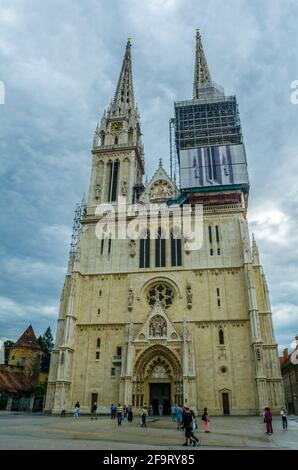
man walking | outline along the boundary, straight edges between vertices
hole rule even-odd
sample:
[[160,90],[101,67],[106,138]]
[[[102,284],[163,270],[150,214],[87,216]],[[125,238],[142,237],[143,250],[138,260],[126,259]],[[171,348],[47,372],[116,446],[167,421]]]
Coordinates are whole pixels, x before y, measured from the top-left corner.
[[92,406],[91,413],[91,419],[93,419],[93,418],[97,420],[97,402],[94,402]]
[[123,406],[122,408],[121,403],[119,403],[117,408],[116,411],[118,423],[118,427],[120,424],[121,426],[122,420]]
[[162,417],[163,415],[163,405],[161,404],[159,404],[158,408],[159,412],[159,416]]
[[141,425],[142,429],[144,426],[146,429],[146,421],[148,414],[147,408],[146,404],[144,404],[141,414]]

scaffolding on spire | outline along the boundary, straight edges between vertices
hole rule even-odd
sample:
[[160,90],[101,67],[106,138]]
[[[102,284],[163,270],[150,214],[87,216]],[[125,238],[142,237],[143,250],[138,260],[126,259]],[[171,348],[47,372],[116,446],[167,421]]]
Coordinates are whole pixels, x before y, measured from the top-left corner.
[[74,264],[78,259],[80,250],[79,245],[80,236],[82,231],[81,219],[86,217],[86,211],[85,194],[81,202],[76,204],[73,224],[69,256],[69,268],[72,273],[74,269]]

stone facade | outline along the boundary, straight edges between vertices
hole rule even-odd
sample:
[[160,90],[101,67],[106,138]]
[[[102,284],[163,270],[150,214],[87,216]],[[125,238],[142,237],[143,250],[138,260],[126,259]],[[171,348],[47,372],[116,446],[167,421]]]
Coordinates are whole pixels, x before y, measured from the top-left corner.
[[[100,412],[109,413],[111,403],[132,404],[136,410],[144,403],[155,402],[162,399],[166,411],[172,403],[186,404],[199,413],[207,406],[210,414],[256,415],[262,412],[265,406],[270,406],[276,413],[284,402],[277,348],[274,336],[268,290],[255,241],[251,244],[246,216],[247,201],[240,190],[226,192],[224,198],[220,192],[213,192],[210,200],[203,193],[196,201],[203,204],[203,245],[200,250],[190,251],[184,239],[175,247],[177,258],[173,257],[173,239],[166,240],[162,246],[163,258],[157,262],[157,240],[99,239],[95,225],[106,215],[95,210],[98,203],[111,203],[115,208],[115,196],[121,194],[130,203],[166,202],[179,197],[179,191],[160,164],[153,178],[142,187],[144,160],[138,111],[134,104],[131,69],[130,43],[129,41],[114,99],[96,131],[92,152],[93,158],[89,197],[81,218],[82,229],[76,252],[70,261],[61,299],[55,347],[52,355],[48,386],[46,409],[54,413],[60,413],[64,402],[70,411],[78,400],[83,412],[89,413],[92,401],[97,401]],[[150,260],[143,253],[150,251]]]

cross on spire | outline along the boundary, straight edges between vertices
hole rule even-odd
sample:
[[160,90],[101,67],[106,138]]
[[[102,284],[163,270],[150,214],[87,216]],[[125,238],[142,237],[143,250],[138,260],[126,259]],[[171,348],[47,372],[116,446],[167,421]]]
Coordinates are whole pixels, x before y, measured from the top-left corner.
[[196,31],[196,45],[195,68],[194,74],[193,95],[193,99],[199,98],[199,89],[202,84],[211,82],[211,77],[205,55],[202,43],[199,28]]
[[119,78],[111,108],[112,115],[125,115],[130,110],[134,109],[134,102],[133,81],[132,76],[131,53],[131,40],[132,39],[128,38],[125,54]]

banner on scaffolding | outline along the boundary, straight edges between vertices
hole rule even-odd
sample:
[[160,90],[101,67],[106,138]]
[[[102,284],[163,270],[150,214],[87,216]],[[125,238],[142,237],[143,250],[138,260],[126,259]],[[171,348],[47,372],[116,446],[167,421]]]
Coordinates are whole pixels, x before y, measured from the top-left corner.
[[216,186],[237,185],[241,184],[248,185],[249,181],[248,178],[247,165],[244,144],[236,145],[213,146],[189,149],[180,151],[180,183],[181,189],[190,188],[197,188]]

